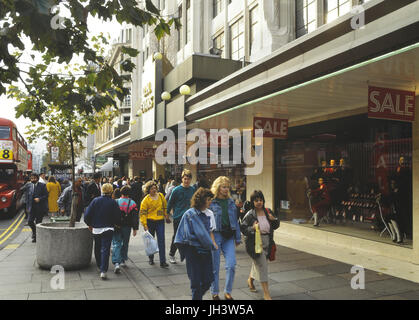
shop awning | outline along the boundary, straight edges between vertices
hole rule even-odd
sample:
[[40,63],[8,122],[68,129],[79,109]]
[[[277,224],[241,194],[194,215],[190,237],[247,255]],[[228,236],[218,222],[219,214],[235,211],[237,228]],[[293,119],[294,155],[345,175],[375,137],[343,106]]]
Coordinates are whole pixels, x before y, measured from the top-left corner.
[[99,170],[99,172],[107,172],[112,171],[113,167],[113,159],[109,159]]

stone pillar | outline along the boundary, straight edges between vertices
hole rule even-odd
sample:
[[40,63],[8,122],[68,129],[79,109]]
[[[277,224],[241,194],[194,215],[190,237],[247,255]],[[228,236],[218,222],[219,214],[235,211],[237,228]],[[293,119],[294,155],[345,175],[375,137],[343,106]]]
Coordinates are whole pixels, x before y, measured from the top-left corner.
[[418,113],[419,103],[419,96],[416,96],[415,103],[415,120],[412,125],[412,165],[412,176],[413,182],[412,186],[413,216],[413,253],[411,261],[415,263],[419,264],[419,232],[415,232],[419,230],[419,117]]
[[263,170],[261,174],[253,176],[250,175],[246,176],[246,192],[247,200],[249,200],[251,193],[255,190],[260,190],[263,192],[265,199],[265,206],[274,210],[275,199],[274,198],[274,140],[271,138],[264,138],[263,143]]

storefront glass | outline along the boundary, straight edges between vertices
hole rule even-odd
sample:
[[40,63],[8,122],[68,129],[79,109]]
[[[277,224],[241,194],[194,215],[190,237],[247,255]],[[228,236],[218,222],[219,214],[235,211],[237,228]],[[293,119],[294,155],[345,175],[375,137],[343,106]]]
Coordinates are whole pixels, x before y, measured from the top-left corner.
[[313,215],[316,211],[322,227],[338,226],[334,229],[344,233],[362,236],[374,234],[381,238],[390,238],[391,234],[386,228],[391,231],[391,220],[396,221],[400,232],[407,237],[407,241],[412,240],[412,131],[411,124],[406,122],[372,119],[368,119],[367,114],[352,117],[327,121],[289,129],[289,137],[287,141],[276,140],[275,145],[275,170],[276,208],[281,214],[283,220],[304,224],[313,225]]

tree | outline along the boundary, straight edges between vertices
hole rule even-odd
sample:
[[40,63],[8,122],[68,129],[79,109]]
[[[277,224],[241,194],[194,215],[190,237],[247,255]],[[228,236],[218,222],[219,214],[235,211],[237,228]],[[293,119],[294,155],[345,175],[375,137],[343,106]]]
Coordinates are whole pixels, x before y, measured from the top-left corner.
[[[20,102],[16,109],[16,117],[24,116],[40,124],[40,128],[32,131],[32,137],[40,137],[55,132],[58,136],[67,138],[71,146],[73,181],[74,187],[74,145],[80,142],[80,138],[93,131],[102,123],[112,118],[117,110],[116,98],[122,101],[129,92],[123,85],[125,80],[130,80],[130,76],[119,75],[113,66],[109,64],[103,56],[103,49],[101,45],[109,43],[103,35],[93,38],[93,46],[88,43],[87,14],[106,20],[111,20],[114,16],[119,23],[126,23],[134,26],[153,25],[156,37],[160,39],[166,34],[170,34],[170,27],[180,28],[179,19],[173,18],[166,20],[160,16],[160,12],[153,4],[151,0],[145,0],[145,8],[140,8],[135,0],[0,0],[0,94],[6,93],[6,85],[10,97],[14,97]],[[21,60],[25,48],[24,37],[29,38],[33,46],[32,50],[42,53],[42,63],[33,64],[26,70],[28,63]],[[128,58],[119,63],[123,71],[132,72],[135,66],[130,59],[140,53],[132,48],[122,46],[122,53]],[[59,4],[64,6],[71,12],[71,17],[58,26],[53,23],[56,16],[49,10]],[[47,68],[52,64],[61,64],[68,73],[50,73]],[[84,65],[70,68],[69,64],[77,55],[84,59]],[[74,226],[75,213],[73,200],[70,226]],[[24,89],[12,84],[18,81],[24,84]],[[10,52],[13,47],[17,52]]]

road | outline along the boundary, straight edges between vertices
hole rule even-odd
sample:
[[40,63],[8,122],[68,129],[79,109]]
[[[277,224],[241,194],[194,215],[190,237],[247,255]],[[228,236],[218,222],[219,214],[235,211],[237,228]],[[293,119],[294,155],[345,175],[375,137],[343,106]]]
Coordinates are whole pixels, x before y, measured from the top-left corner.
[[24,212],[22,208],[13,218],[8,218],[0,217],[0,251],[9,246],[13,246],[13,240],[23,231],[27,232],[29,227],[25,225],[27,221],[24,217]]

